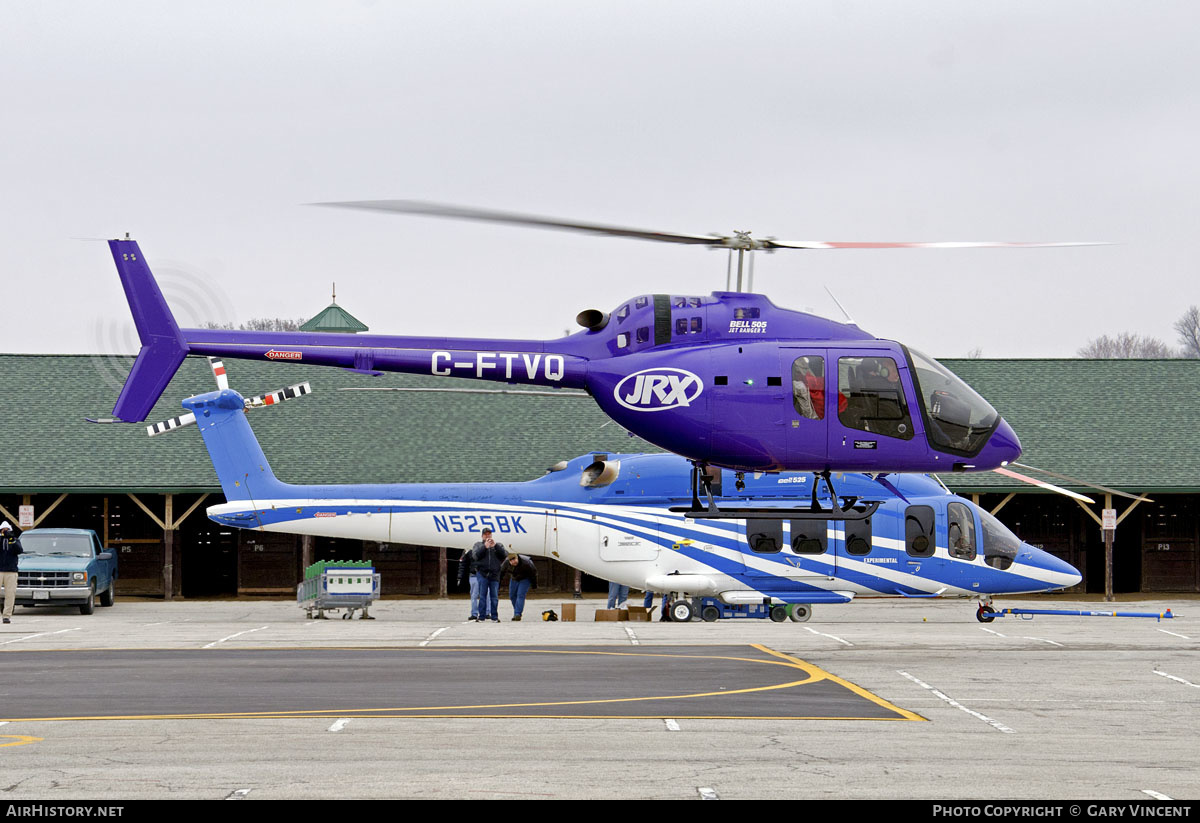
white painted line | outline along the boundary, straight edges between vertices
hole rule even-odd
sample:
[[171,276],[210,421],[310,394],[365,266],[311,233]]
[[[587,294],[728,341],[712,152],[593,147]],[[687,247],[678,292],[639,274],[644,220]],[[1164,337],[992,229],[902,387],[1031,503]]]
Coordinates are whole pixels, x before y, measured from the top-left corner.
[[706,787],[698,787],[698,791],[702,800],[718,800],[720,799],[716,792],[712,788]]
[[1161,800],[1172,800],[1173,798],[1150,789],[1143,789],[1141,791],[1149,796],[1154,799]]
[[1023,636],[1024,640],[1025,639],[1033,640],[1050,644],[1061,647],[1065,647],[1064,644],[1054,641],[1042,638],[1031,636]]
[[928,690],[940,699],[955,707],[1005,733],[1015,733],[1014,730],[982,714],[964,706],[930,685],[903,671],[898,671],[898,674]]
[[3,641],[0,645],[5,645],[39,637],[49,636],[82,629],[82,627],[76,627],[74,628],[66,629],[50,632],[44,632],[26,636],[7,641]]
[[336,721],[328,730],[330,732],[339,732],[349,723],[352,718],[343,718]]
[[1190,636],[1187,636],[1170,631],[1165,629],[1159,628],[1158,631],[1174,636],[1184,639],[1191,639]]
[[1200,685],[1191,682],[1182,678],[1162,672],[1163,671],[1154,670],[1155,674],[1162,676],[1188,686],[1195,688],[1200,688]]
[[666,719],[664,720],[667,731],[680,731],[680,727],[677,721],[673,719]]
[[247,788],[245,789],[239,789],[234,791],[224,799],[226,800],[240,800],[245,799],[245,796],[252,790]]
[[629,638],[632,645],[639,645],[639,641],[634,631],[629,627],[625,626],[623,627]]
[[269,628],[268,624],[261,627],[240,632],[228,636],[203,646],[203,648],[210,648],[240,636]]
[[439,635],[451,627],[443,627],[436,630],[424,640],[418,644],[422,647],[426,646]]
[[999,637],[1007,637],[1007,636],[997,631],[983,627],[979,627],[984,631],[992,634]]
[[816,635],[826,637],[848,646],[852,647],[853,644],[841,638],[820,632],[808,627],[803,627],[808,631]]

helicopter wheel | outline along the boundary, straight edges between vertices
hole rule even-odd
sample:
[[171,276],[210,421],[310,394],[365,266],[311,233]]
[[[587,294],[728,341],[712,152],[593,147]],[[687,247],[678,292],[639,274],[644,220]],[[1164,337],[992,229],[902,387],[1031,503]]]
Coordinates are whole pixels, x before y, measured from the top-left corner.
[[790,617],[793,622],[806,622],[812,617],[812,606],[807,604],[792,604]]
[[996,611],[990,606],[981,604],[977,610],[976,617],[979,622],[984,623],[990,623],[995,619]]
[[671,603],[670,610],[670,614],[672,622],[688,622],[692,619],[694,612],[693,607],[689,601],[685,600],[679,600]]

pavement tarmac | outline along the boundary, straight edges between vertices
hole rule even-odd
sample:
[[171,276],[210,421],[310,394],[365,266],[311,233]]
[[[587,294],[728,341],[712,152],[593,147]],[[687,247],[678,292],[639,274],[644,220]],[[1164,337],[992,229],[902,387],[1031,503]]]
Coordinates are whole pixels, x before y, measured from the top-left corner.
[[311,620],[290,600],[172,601],[124,599],[87,617],[67,608],[20,609],[0,633],[0,751],[5,769],[0,793],[6,800],[465,798],[1125,799],[1200,798],[1200,748],[1195,741],[1200,685],[1200,630],[1195,624],[1196,598],[1116,602],[1042,597],[997,600],[995,607],[1161,613],[1171,607],[1174,619],[1078,616],[1002,617],[983,625],[969,601],[866,601],[817,608],[807,624],[738,618],[714,623],[595,622],[592,614],[603,600],[578,600],[578,622],[538,620],[562,598],[531,599],[522,622],[481,623],[468,622],[465,599],[382,600],[371,607],[372,620]]

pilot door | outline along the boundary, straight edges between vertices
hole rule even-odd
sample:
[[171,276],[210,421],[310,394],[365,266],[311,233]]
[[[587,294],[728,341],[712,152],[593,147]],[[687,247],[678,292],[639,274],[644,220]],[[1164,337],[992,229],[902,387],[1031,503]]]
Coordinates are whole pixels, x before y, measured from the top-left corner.
[[907,367],[899,363],[891,351],[878,350],[829,350],[829,375],[827,382],[828,455],[831,462],[846,470],[868,471],[881,468],[901,468],[909,462],[923,459],[926,451],[925,439],[916,437],[914,419],[920,419],[920,410],[908,400],[915,397]]
[[769,588],[772,580],[781,583],[801,581],[828,580],[836,576],[837,556],[833,549],[836,536],[827,520],[760,520],[750,519],[745,522],[745,534],[747,545],[744,561],[748,583],[756,587]]

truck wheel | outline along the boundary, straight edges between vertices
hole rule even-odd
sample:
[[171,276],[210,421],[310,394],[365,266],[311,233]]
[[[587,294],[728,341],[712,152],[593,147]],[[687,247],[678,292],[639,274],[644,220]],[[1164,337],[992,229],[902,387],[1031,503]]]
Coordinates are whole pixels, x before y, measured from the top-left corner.
[[80,612],[83,615],[90,615],[94,613],[95,603],[95,586],[93,582],[89,588],[89,592],[87,601],[79,606]]
[[786,607],[782,605],[776,605],[771,608],[769,614],[770,619],[774,622],[783,622],[788,619]]
[[705,622],[715,622],[721,617],[721,611],[717,606],[711,605],[706,605],[701,611],[701,619]]
[[111,581],[108,589],[100,594],[99,602],[102,607],[110,607],[114,605],[115,601],[115,581]]

